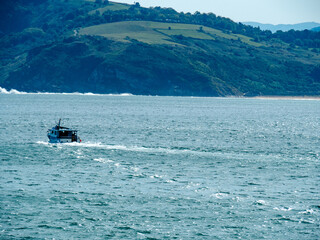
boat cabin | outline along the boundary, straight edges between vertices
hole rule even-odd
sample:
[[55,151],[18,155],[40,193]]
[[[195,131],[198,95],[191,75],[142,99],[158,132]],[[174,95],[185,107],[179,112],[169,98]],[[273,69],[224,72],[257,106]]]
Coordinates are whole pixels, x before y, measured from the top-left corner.
[[77,135],[77,130],[75,130],[65,127],[60,126],[61,120],[62,119],[60,119],[57,125],[51,129],[48,129],[48,134],[49,142],[52,143],[60,143],[77,142],[81,142],[80,138]]

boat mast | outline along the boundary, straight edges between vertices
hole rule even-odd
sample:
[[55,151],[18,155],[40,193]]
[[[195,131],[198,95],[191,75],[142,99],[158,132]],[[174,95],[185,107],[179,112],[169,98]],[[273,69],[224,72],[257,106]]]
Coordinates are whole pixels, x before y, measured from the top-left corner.
[[61,118],[60,117],[58,124],[58,129],[60,129]]

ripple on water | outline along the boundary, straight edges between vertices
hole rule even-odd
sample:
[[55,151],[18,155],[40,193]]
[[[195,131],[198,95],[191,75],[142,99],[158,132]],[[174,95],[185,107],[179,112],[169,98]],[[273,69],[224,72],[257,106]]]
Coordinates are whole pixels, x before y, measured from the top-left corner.
[[[320,137],[319,108],[318,102],[274,101],[245,99],[181,98],[127,96],[123,98],[111,96],[57,95],[15,95],[5,94],[0,97],[5,106],[0,113],[0,120],[5,126],[1,125],[0,139],[7,139],[0,143],[0,211],[1,239],[29,238],[52,239],[92,238],[93,234],[96,238],[137,239],[141,238],[160,239],[231,239],[235,238],[254,239],[319,239],[319,179],[318,169],[319,157],[317,141]],[[46,132],[55,120],[59,115],[77,129],[85,141],[81,143],[53,144],[46,142]]]

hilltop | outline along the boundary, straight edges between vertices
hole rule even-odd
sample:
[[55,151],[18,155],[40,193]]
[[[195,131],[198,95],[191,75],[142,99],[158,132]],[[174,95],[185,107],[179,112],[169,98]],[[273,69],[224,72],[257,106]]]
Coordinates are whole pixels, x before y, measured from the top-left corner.
[[129,92],[133,94],[156,95],[222,96],[293,95],[320,95],[320,33],[308,31],[271,32],[237,23],[214,14],[188,13],[179,13],[170,8],[143,8],[138,3],[131,5],[105,1],[75,0],[52,0],[48,1],[32,0],[16,0],[7,2],[3,5],[0,23],[0,86],[9,89],[13,88],[22,91],[120,93]]

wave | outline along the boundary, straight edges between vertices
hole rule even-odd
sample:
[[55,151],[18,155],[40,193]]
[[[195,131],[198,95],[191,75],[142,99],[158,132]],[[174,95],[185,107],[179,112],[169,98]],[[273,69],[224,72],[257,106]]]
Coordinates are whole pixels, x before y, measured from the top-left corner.
[[29,92],[19,91],[15,89],[12,89],[8,91],[7,89],[0,87],[0,94],[21,94],[19,95],[25,94],[29,94],[36,95],[34,94],[43,95],[70,95],[89,96],[134,96],[134,95],[130,93],[114,94],[97,94],[89,92],[85,93],[74,92],[72,93],[66,93],[48,92]]
[[19,90],[11,89],[9,92],[7,89],[0,87],[0,94],[27,94],[27,92],[17,91]]

